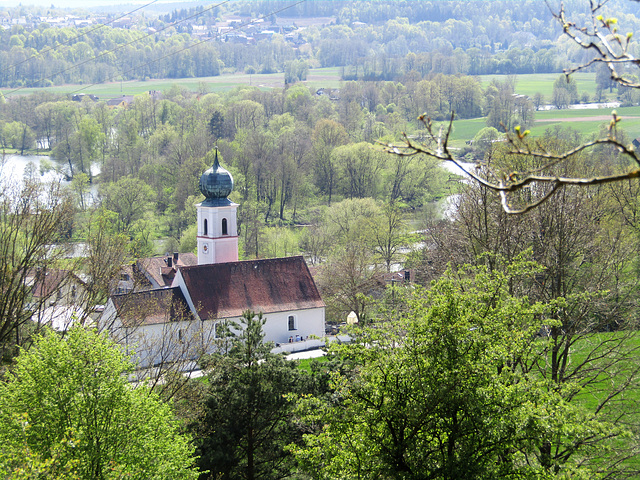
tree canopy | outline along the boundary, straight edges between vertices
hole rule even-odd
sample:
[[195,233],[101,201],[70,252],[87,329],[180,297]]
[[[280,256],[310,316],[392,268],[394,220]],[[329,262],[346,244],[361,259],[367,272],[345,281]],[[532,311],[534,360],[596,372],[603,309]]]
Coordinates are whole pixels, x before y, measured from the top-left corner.
[[128,376],[134,367],[106,335],[82,328],[73,328],[63,338],[52,332],[36,339],[34,346],[17,357],[15,367],[0,386],[0,466],[3,476],[11,476],[30,467],[27,459],[15,454],[26,449],[38,458],[52,462],[62,469],[71,470],[79,479],[102,480],[126,477],[137,479],[195,479],[199,475],[194,468],[193,449],[188,438],[179,433],[179,426],[169,406],[161,401],[143,385],[128,384]]
[[[331,352],[351,361],[356,369],[332,376],[334,394],[330,397],[308,397],[302,399],[303,418],[315,428],[314,434],[305,435],[305,446],[292,448],[306,473],[317,479],[342,478],[454,479],[461,478],[551,478],[558,476],[596,478],[619,466],[609,455],[614,454],[616,438],[625,439],[630,430],[591,413],[581,402],[569,402],[563,389],[558,389],[552,377],[531,370],[526,366],[547,357],[546,344],[553,344],[553,338],[538,335],[543,329],[559,325],[554,313],[565,304],[559,299],[546,303],[531,302],[522,292],[541,269],[534,264],[520,259],[501,270],[489,270],[486,266],[451,269],[427,291],[416,289],[392,321],[376,323],[375,327],[353,331],[355,343],[333,347]],[[571,386],[587,396],[590,389],[571,382]]]

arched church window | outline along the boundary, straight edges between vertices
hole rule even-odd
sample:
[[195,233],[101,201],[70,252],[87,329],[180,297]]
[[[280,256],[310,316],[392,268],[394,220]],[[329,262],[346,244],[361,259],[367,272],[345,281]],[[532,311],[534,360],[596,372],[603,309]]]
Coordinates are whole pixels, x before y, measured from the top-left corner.
[[208,235],[208,224],[207,219],[204,219],[203,228],[203,233],[205,236]]
[[222,221],[222,235],[228,235],[227,219],[225,218],[223,218]]
[[289,317],[288,315],[288,330],[296,330],[296,326],[295,317],[294,315],[290,315]]

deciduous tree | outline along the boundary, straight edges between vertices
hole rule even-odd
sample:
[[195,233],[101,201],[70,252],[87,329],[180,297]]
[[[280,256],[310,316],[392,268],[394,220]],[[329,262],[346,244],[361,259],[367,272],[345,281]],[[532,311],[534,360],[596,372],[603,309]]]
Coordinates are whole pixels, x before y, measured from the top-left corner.
[[[579,402],[569,403],[551,379],[526,370],[521,365],[541,360],[540,351],[548,341],[537,336],[542,326],[558,325],[551,315],[562,303],[542,304],[511,295],[540,271],[538,267],[521,259],[501,271],[491,271],[485,266],[450,270],[426,292],[417,289],[402,316],[368,329],[360,328],[352,345],[335,346],[334,350],[358,366],[354,371],[335,375],[332,385],[336,392],[328,399],[307,398],[302,400],[304,416],[317,431],[305,436],[306,445],[301,448],[292,447],[305,472],[318,479],[343,478],[451,479],[464,478],[551,478],[563,476],[592,478],[609,473],[609,465],[600,464],[600,455],[616,448],[615,439],[629,433],[630,429],[612,425],[607,419],[594,415]],[[555,437],[563,444],[559,449],[564,455],[556,455],[555,444],[549,456],[542,447],[546,438]],[[575,387],[585,396],[599,389],[596,385]]]
[[[29,449],[47,460],[57,454],[56,461],[64,465],[72,461],[80,479],[99,480],[127,477],[138,479],[195,479],[198,475],[193,466],[193,450],[187,438],[179,433],[179,427],[168,405],[164,404],[143,385],[135,386],[128,383],[127,375],[131,373],[132,366],[108,336],[78,327],[70,330],[63,340],[55,332],[40,337],[33,348],[19,355],[15,368],[0,387],[0,435],[3,449],[14,445],[8,440],[17,435],[23,436]],[[13,420],[24,413],[28,424],[27,430]],[[11,474],[11,470],[4,470],[3,475]]]
[[29,322],[34,311],[43,308],[48,299],[45,295],[38,302],[34,302],[31,294],[33,286],[31,281],[39,271],[42,275],[48,268],[54,268],[63,253],[61,248],[51,247],[64,240],[65,230],[72,218],[73,212],[72,201],[61,189],[59,184],[44,186],[37,182],[26,181],[20,186],[0,182],[0,359],[8,353],[14,353],[12,347],[23,343],[22,328]]

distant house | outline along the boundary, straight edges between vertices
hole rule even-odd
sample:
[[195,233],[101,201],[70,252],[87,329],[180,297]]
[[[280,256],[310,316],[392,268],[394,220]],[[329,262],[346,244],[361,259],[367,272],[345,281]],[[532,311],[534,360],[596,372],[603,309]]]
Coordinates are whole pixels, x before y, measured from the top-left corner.
[[83,293],[85,288],[85,282],[73,273],[66,270],[53,269],[51,270],[37,270],[32,277],[32,295],[35,300],[39,302],[45,301],[52,305],[69,305],[76,304]]
[[95,102],[99,101],[99,97],[93,94],[89,94],[79,93],[81,94],[76,94],[72,95],[71,99],[72,101],[81,102],[84,98],[88,98]]
[[34,313],[32,320],[40,325],[46,325],[57,331],[65,331],[77,321],[85,318],[87,314],[78,307],[83,304],[83,299],[86,292],[86,283],[78,276],[71,271],[54,269],[52,270],[37,270],[29,280],[32,286],[31,294]]
[[321,87],[321,88],[317,89],[315,93],[318,96],[328,96],[330,100],[336,101],[340,99],[339,95],[341,90],[337,89],[333,89]]
[[385,273],[383,277],[385,284],[390,285],[395,285],[410,284],[414,282],[415,278],[415,270],[411,269],[405,269],[400,271]]
[[107,105],[108,106],[113,108],[118,107],[126,107],[134,101],[134,96],[130,95],[122,95],[121,97],[117,97],[106,101]]
[[178,269],[187,266],[197,265],[198,261],[196,255],[192,253],[186,253],[180,254],[176,252],[171,255],[139,259],[135,265],[135,272],[139,275],[139,279],[146,282],[139,285],[138,290],[143,286],[147,288],[162,288],[171,287]]

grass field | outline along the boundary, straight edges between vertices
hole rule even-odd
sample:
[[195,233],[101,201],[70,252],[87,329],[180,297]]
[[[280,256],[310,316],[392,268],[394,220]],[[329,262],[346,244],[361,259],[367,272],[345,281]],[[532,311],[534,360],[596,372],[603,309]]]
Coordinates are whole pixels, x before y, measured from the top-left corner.
[[[111,98],[121,95],[133,95],[143,93],[150,90],[165,90],[176,84],[193,91],[198,91],[204,83],[210,92],[227,91],[241,85],[249,85],[261,88],[282,88],[284,84],[284,73],[264,74],[228,74],[212,77],[115,82],[91,85],[65,85],[42,88],[3,89],[2,93],[8,96],[44,90],[62,94],[83,93],[91,93],[103,98]],[[559,74],[532,74],[516,76],[516,93],[527,95],[532,97],[539,92],[547,99],[551,98],[554,81],[558,78]],[[310,69],[305,84],[313,88],[339,88],[341,84],[341,67],[330,67]],[[578,83],[578,89],[579,93],[586,91],[591,97],[595,92],[595,75],[590,73],[578,73],[573,76]],[[502,81],[508,76],[502,75],[488,75],[479,77],[484,89],[493,78]]]
[[[606,108],[600,109],[562,110],[542,111],[536,112],[536,122],[530,129],[532,136],[542,136],[546,130],[555,126],[568,127],[578,131],[583,135],[588,136],[599,134],[603,126],[607,126],[611,119],[611,114],[614,109],[622,119],[618,124],[618,128],[624,130],[629,139],[640,137],[640,107],[623,107],[618,109]],[[476,119],[466,119],[454,121],[454,129],[450,139],[453,147],[462,147],[466,141],[473,138],[477,132],[486,126],[486,118],[478,118]]]
[[[548,102],[552,95],[554,81],[562,74],[555,73],[551,74],[537,74],[515,75],[516,82],[515,91],[516,93],[533,97],[536,93],[540,93]],[[592,99],[596,92],[595,73],[587,73],[579,72],[572,75],[572,77],[577,83],[578,94],[580,95],[585,91]],[[503,82],[508,76],[506,75],[485,75],[479,76],[483,89],[494,79]]]
[[[45,91],[68,95],[76,93],[94,94],[103,99],[108,99],[123,95],[136,95],[153,90],[162,91],[170,88],[175,84],[194,92],[198,91],[205,85],[208,92],[217,92],[228,91],[240,85],[253,86],[264,89],[284,87],[284,73],[275,73],[273,74],[227,74],[211,77],[115,82],[92,85],[65,85],[42,88],[2,89],[1,93],[8,97],[16,95],[28,94],[37,91]],[[340,77],[342,70],[338,67],[310,69],[306,83],[310,87],[317,88],[321,87],[338,88],[341,82]]]

